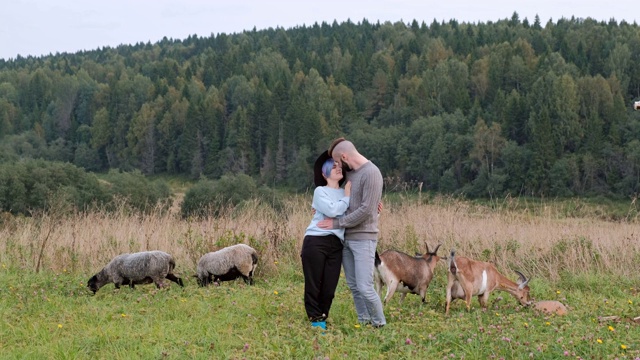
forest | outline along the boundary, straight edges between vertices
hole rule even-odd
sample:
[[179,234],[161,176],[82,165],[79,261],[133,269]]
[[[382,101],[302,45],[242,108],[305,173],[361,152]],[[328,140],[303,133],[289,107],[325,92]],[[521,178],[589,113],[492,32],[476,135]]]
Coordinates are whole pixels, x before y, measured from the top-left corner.
[[315,24],[293,28],[270,28],[231,34],[216,34],[108,47],[74,53],[57,53],[46,56],[0,59],[0,178],[6,179],[4,191],[0,185],[0,202],[11,197],[7,180],[16,174],[13,167],[25,160],[64,163],[90,173],[130,172],[215,180],[225,176],[249,176],[257,185],[303,192],[312,186],[312,163],[335,137],[345,136],[382,170],[387,191],[414,189],[473,197],[527,196],[544,197],[601,196],[624,199],[635,198],[640,189],[640,114],[630,106],[640,95],[640,28],[634,23],[577,18],[552,20],[522,19],[515,12],[510,18],[493,22],[461,23],[454,21],[372,23],[366,20]]

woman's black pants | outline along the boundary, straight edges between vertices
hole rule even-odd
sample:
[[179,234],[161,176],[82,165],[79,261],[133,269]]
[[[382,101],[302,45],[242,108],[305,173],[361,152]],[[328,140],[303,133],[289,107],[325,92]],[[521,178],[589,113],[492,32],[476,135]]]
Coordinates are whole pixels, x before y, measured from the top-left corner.
[[343,245],[340,239],[336,235],[318,236],[314,236],[308,235],[304,237],[301,254],[305,283],[304,300],[306,312],[310,321],[323,321],[328,317],[330,308],[334,297],[339,278],[342,261],[342,253]]

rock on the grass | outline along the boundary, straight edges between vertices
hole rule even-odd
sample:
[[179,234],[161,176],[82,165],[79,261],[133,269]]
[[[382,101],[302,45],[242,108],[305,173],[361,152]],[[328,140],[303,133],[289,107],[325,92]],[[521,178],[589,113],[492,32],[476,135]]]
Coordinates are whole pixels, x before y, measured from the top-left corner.
[[531,305],[536,310],[543,312],[547,314],[566,315],[568,311],[565,305],[558,301],[548,300],[544,301],[539,301]]

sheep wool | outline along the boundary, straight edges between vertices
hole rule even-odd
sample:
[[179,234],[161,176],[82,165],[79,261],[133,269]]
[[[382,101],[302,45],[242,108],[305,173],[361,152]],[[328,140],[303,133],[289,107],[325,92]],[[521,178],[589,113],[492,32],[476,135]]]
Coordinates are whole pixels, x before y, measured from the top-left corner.
[[210,284],[213,278],[213,282],[228,281],[234,280],[239,277],[243,278],[245,282],[251,285],[253,284],[253,274],[256,268],[258,260],[257,252],[251,247],[245,244],[237,244],[219,250],[214,252],[210,252],[202,256],[198,262],[196,275],[199,286],[206,286]]
[[135,253],[118,255],[114,258],[99,272],[89,279],[87,286],[95,294],[100,288],[109,283],[114,283],[117,289],[122,285],[129,285],[132,289],[137,284],[148,284],[153,282],[158,288],[165,287],[163,279],[168,279],[176,283],[181,286],[184,286],[182,279],[174,275],[175,262],[172,256],[165,252],[159,251],[147,251]]

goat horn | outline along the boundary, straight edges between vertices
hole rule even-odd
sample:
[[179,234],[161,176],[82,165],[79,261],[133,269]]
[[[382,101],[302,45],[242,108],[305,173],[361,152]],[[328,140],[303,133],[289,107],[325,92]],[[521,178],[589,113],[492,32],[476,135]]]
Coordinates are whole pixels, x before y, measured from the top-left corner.
[[439,248],[442,244],[438,244],[433,252],[435,254],[437,254],[437,252]]
[[522,289],[528,284],[530,279],[528,279],[520,272],[516,270],[515,272],[519,275],[519,284],[518,288],[521,289]]
[[430,253],[428,243],[425,241],[426,250],[427,254]]

